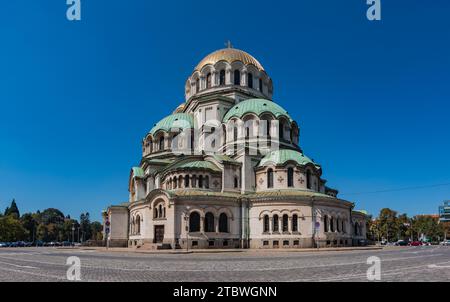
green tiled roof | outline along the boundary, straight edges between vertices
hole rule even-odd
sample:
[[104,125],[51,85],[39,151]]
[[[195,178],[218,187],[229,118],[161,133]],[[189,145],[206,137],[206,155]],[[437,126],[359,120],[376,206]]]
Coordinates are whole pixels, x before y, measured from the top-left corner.
[[168,167],[167,171],[171,171],[181,169],[206,169],[220,172],[221,171],[216,165],[211,162],[207,161],[192,161],[188,162],[184,162],[172,165],[173,166]]
[[286,116],[291,122],[292,120],[287,111],[277,104],[272,101],[264,99],[249,99],[237,104],[228,111],[223,119],[223,122],[227,122],[229,120],[233,117],[241,118],[248,113],[253,113],[259,116],[263,113],[268,112],[273,114],[277,118],[281,116]]
[[132,169],[134,177],[142,177],[144,176],[144,172],[142,168],[138,167],[133,167]]
[[289,161],[295,161],[300,165],[304,165],[311,164],[317,167],[315,168],[320,168],[320,165],[317,164],[303,154],[297,151],[288,149],[280,149],[282,150],[273,151],[267,154],[259,163],[258,167],[262,167],[266,166],[270,164],[279,165],[283,165]]
[[154,135],[154,134],[160,130],[167,131],[168,131],[173,128],[189,129],[194,127],[194,123],[193,116],[189,114],[183,113],[177,113],[169,116],[165,118],[159,122],[151,129],[150,134]]

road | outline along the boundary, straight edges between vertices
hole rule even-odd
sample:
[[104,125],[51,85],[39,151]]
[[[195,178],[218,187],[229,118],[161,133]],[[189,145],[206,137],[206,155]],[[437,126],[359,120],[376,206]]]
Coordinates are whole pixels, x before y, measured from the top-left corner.
[[381,260],[381,281],[450,281],[450,247],[429,246],[427,247],[411,247],[387,248],[383,250],[369,250],[326,252],[247,251],[243,252],[179,254],[141,254],[126,252],[109,252],[90,250],[66,250],[51,248],[32,248],[0,249],[0,281],[67,281],[66,273],[69,267],[66,263],[68,257],[73,256],[79,257],[81,264],[81,281],[137,282],[142,281],[197,281],[241,282],[250,281],[256,282],[277,281],[281,282],[290,281],[367,281],[368,257],[375,256]]

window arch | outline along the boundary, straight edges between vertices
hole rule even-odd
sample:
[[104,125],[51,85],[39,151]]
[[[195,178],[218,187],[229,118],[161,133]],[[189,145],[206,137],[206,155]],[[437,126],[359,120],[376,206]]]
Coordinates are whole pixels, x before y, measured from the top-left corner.
[[235,70],[234,73],[234,85],[240,85],[241,83],[241,75],[239,70]]
[[184,180],[184,186],[185,188],[189,188],[189,175],[185,175]]
[[334,217],[331,217],[330,220],[330,231],[333,232],[335,231],[334,224]]
[[219,85],[225,85],[225,70],[221,70],[220,72],[219,79]]
[[206,77],[206,87],[207,89],[211,88],[212,84],[212,77],[211,73],[208,73]]
[[288,167],[287,173],[288,183],[288,187],[294,187],[294,170],[291,166],[289,169]]
[[278,215],[274,215],[273,218],[273,230],[274,232],[278,232],[279,230],[279,219]]
[[253,88],[253,75],[252,73],[248,73],[247,78],[247,83],[249,88]]
[[298,232],[298,215],[296,214],[294,214],[292,218],[292,231],[294,232]]
[[282,218],[282,231],[284,232],[288,232],[289,226],[288,228],[289,222],[289,218],[287,214],[284,214]]
[[164,136],[161,136],[159,140],[159,149],[160,151],[164,150]]
[[196,212],[192,212],[189,217],[189,232],[200,232],[200,214]]
[[263,82],[261,78],[259,80],[259,91],[262,92],[263,92]]
[[158,209],[156,206],[154,209],[153,218],[158,218],[159,212],[158,214]]
[[345,221],[343,220],[340,222],[342,223],[341,228],[342,232],[345,233],[346,233]]
[[199,188],[203,188],[203,175],[200,175],[198,179],[198,186]]
[[211,212],[207,212],[205,216],[204,226],[205,232],[215,232],[214,227],[214,216]]
[[198,79],[196,79],[195,86],[196,86],[195,90],[196,88],[196,92],[197,94],[200,90],[200,80]]
[[228,217],[226,213],[221,213],[219,217],[219,232],[222,233],[228,233]]
[[307,189],[311,189],[312,187],[311,175],[311,171],[308,169],[306,173],[306,177]]
[[359,227],[357,222],[355,222],[354,227],[354,233],[355,235],[359,235],[359,231],[358,233]]
[[324,232],[329,232],[329,227],[328,216],[325,216],[324,219]]
[[209,189],[209,176],[205,176],[205,188],[208,189]]
[[267,174],[267,187],[269,188],[273,188],[274,184],[273,186],[273,171],[272,169],[268,169]]
[[337,218],[336,223],[336,231],[339,232],[340,232],[340,220],[341,219]]
[[141,220],[139,214],[136,218],[136,234],[138,234],[139,236],[140,232],[140,222]]
[[268,215],[265,215],[263,221],[263,231],[264,233],[268,233],[270,230],[270,225],[269,227],[270,219]]
[[159,204],[158,209],[159,214],[158,218],[163,218],[164,213],[163,212],[163,208],[162,204]]
[[234,188],[238,189],[239,187],[239,180],[237,176],[235,176],[234,179]]

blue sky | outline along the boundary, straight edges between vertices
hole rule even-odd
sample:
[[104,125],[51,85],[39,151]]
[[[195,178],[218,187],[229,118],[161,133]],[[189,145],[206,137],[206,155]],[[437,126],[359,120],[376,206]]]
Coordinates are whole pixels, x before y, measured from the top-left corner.
[[382,190],[450,183],[449,131],[450,95],[450,2],[446,0],[382,1],[382,22],[368,22],[365,0],[275,1],[200,1],[82,0],[82,21],[73,23],[66,20],[66,0],[32,0],[26,1],[1,1],[0,13],[0,209],[4,209],[15,197],[22,212],[55,207],[74,217],[85,211],[100,220],[100,211],[110,204],[124,202],[128,199],[127,185],[130,167],[138,164],[141,156],[141,139],[158,120],[171,113],[183,100],[184,83],[194,67],[205,55],[224,46],[226,40],[255,56],[274,80],[274,100],[288,110],[301,127],[301,145],[305,153],[323,166],[328,185],[339,189],[342,197],[357,202],[357,207],[376,214],[383,206],[412,214],[435,213],[441,200],[450,199],[450,185],[373,194],[353,194]]

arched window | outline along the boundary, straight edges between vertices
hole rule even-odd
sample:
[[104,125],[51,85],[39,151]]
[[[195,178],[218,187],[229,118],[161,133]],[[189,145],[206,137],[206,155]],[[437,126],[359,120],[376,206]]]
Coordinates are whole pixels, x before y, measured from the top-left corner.
[[335,231],[334,224],[334,217],[331,217],[330,222],[330,231],[333,232]]
[[343,233],[346,233],[345,222],[343,219],[341,222],[342,223],[341,228]]
[[140,216],[137,216],[136,219],[136,234],[140,234]]
[[163,216],[163,208],[161,203],[158,208],[159,214],[159,218],[162,218]]
[[199,188],[203,188],[203,177],[201,174],[199,177],[198,186]]
[[241,84],[240,75],[241,77],[240,72],[239,70],[235,70],[234,73],[234,85],[239,85]]
[[282,231],[284,232],[288,232],[288,230],[289,218],[287,214],[284,214],[282,218]]
[[235,189],[239,188],[239,181],[238,177],[234,177],[234,188],[237,188]]
[[294,214],[292,218],[292,231],[294,232],[298,232],[298,215],[296,214]]
[[273,218],[273,232],[278,232],[279,230],[279,219],[278,215],[274,215]]
[[228,218],[227,214],[223,213],[221,213],[219,217],[219,232],[222,233],[228,233]]
[[273,188],[273,170],[271,169],[270,168],[267,172],[267,187],[269,188]]
[[279,123],[279,139],[280,141],[284,139],[284,133],[283,135],[284,129],[284,122],[282,119]]
[[259,80],[259,91],[262,92],[263,92],[263,82],[261,78]]
[[288,183],[288,187],[294,187],[294,169],[292,168],[288,168],[287,173]]
[[204,226],[205,232],[215,232],[214,227],[214,215],[212,213],[208,212],[205,216]]
[[249,88],[253,88],[253,75],[252,73],[248,73],[247,78],[247,83]]
[[183,176],[180,175],[178,178],[178,186],[181,190],[183,183]]
[[159,149],[160,151],[164,150],[164,136],[161,136],[159,140]]
[[208,189],[209,189],[209,176],[205,176],[205,188]]
[[189,188],[189,175],[185,175],[184,182],[184,186],[185,188]]
[[174,177],[173,182],[173,189],[177,189],[178,183],[177,177]]
[[225,70],[221,70],[220,72],[219,79],[219,85],[225,85]]
[[359,235],[358,232],[359,227],[357,222],[355,222],[354,229],[354,235]]
[[329,232],[329,229],[328,216],[325,216],[324,219],[324,232]]
[[195,175],[194,174],[191,178],[191,186],[192,188],[196,188],[197,186],[197,176]]
[[158,209],[156,206],[154,209],[154,216],[153,214],[154,218],[158,218],[159,212],[158,214]]
[[234,154],[237,154],[237,147],[238,133],[238,129],[236,124],[234,128],[233,127],[234,143]]
[[340,232],[340,220],[341,219],[337,218],[336,223],[336,231],[339,232]]
[[212,81],[212,77],[211,73],[208,73],[206,77],[206,82],[207,86],[206,84],[207,89],[211,88]]
[[266,215],[264,216],[263,227],[263,231],[264,233],[268,233],[270,231],[269,227],[270,219],[268,215]]
[[307,189],[311,189],[312,188],[311,179],[311,171],[308,169],[306,173],[306,177]]
[[198,79],[197,78],[195,83],[196,87],[196,92],[197,94],[200,90],[200,80]]
[[196,212],[192,212],[190,215],[189,220],[189,232],[200,232],[200,214]]

